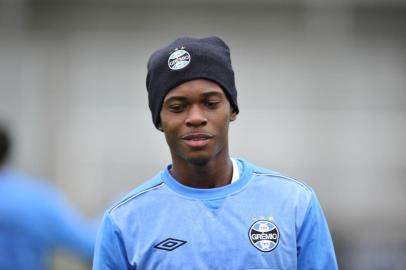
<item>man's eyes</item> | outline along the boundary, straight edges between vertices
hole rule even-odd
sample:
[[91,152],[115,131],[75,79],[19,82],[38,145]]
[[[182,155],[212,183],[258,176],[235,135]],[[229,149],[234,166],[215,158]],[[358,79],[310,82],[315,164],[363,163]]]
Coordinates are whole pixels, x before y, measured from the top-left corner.
[[216,100],[207,100],[209,101],[205,101],[204,103],[207,108],[212,109],[216,109],[220,103],[220,101]]
[[184,110],[185,106],[186,105],[180,104],[173,104],[168,107],[169,109],[169,111],[177,113],[175,112],[182,112]]
[[[188,106],[190,106],[190,104],[184,103],[186,104],[180,103],[182,104],[175,103],[177,104],[171,104],[167,107],[170,112],[179,113],[184,111],[187,107]],[[220,105],[221,101],[217,100],[206,100],[201,103],[201,104],[210,110],[216,109]]]

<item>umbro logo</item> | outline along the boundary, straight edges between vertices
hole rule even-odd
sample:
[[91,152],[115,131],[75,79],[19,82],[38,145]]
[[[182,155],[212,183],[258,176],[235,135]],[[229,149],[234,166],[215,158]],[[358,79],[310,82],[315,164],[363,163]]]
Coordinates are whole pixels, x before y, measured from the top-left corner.
[[154,246],[154,248],[163,250],[168,251],[172,251],[188,242],[186,241],[171,238],[167,238],[167,239],[161,242]]

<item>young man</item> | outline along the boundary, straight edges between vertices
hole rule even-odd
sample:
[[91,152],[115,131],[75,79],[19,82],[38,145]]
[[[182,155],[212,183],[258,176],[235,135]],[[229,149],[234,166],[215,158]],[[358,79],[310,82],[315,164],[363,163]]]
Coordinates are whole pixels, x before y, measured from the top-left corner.
[[149,105],[155,126],[164,133],[171,153],[172,163],[160,173],[133,191],[120,202],[106,212],[96,243],[93,269],[233,269],[338,269],[329,230],[313,189],[300,182],[272,171],[255,166],[246,161],[229,158],[228,129],[230,122],[235,120],[238,113],[237,94],[228,46],[219,37],[198,38],[182,37],[154,53],[148,62],[147,88],[149,96]]
[[29,176],[9,167],[7,161],[12,145],[7,129],[0,126],[0,270],[41,270],[52,269],[53,253],[57,251],[68,251],[90,264],[93,254],[93,250],[96,234],[95,226],[88,224],[79,213],[74,210],[56,190],[53,186]]

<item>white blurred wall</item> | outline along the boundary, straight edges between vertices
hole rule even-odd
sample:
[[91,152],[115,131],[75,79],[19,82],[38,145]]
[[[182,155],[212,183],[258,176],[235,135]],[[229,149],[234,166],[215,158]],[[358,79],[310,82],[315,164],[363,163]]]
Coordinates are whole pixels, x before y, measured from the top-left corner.
[[13,129],[17,142],[14,164],[32,174],[54,181],[78,207],[91,216],[100,213],[112,202],[160,170],[170,159],[163,135],[154,129],[148,108],[145,81],[147,59],[154,50],[165,45],[179,35],[219,35],[230,45],[239,94],[240,114],[231,127],[231,151],[233,156],[242,157],[256,163],[304,180],[316,190],[337,241],[357,241],[406,242],[405,188],[406,166],[406,45],[406,10],[405,6],[343,5],[318,5],[311,2],[273,5],[256,1],[256,5],[244,4],[244,0],[237,5],[185,5],[133,4],[126,2],[103,1],[101,5],[89,0],[85,3],[64,1],[59,4],[41,1],[3,2],[0,7],[0,119],[6,120]]

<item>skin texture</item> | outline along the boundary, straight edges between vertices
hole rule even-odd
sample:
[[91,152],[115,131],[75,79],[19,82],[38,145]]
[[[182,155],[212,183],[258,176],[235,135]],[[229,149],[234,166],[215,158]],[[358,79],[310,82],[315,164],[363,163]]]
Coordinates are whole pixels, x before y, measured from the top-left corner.
[[228,148],[228,132],[229,122],[236,120],[236,115],[222,89],[218,84],[208,80],[199,79],[186,82],[170,90],[164,99],[160,114],[161,125],[161,129],[164,133],[171,154],[173,165],[170,173],[179,181],[185,185],[197,188],[211,188],[225,185],[230,182],[232,175],[232,165]]

